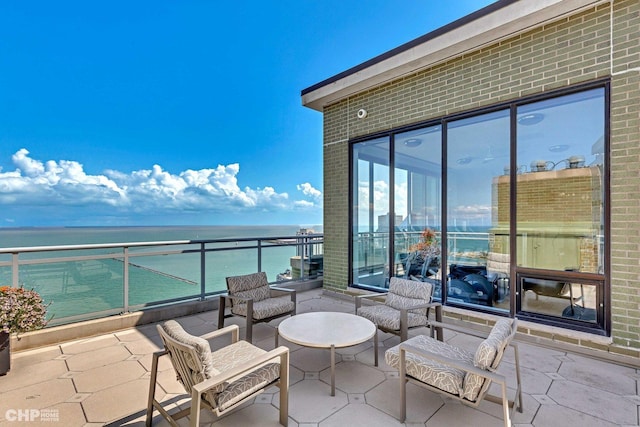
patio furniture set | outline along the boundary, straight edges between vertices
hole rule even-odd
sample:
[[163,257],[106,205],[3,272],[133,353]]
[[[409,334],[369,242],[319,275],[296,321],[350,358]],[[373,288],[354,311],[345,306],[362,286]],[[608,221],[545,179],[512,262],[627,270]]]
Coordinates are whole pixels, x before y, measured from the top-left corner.
[[[164,348],[153,355],[146,421],[146,426],[152,425],[153,410],[158,410],[171,425],[176,426],[179,418],[189,416],[192,427],[199,425],[201,409],[208,409],[218,416],[229,412],[273,385],[279,387],[279,423],[288,426],[289,366],[289,348],[279,345],[279,337],[298,345],[331,350],[331,396],[335,395],[335,349],[374,340],[374,364],[378,365],[378,330],[399,335],[401,343],[385,351],[385,362],[399,371],[400,385],[399,420],[404,423],[406,416],[406,385],[409,381],[475,407],[484,399],[503,404],[504,426],[511,426],[511,416],[514,409],[522,413],[522,396],[517,345],[512,341],[518,328],[516,319],[499,319],[488,334],[442,322],[442,305],[433,302],[433,288],[429,282],[417,282],[395,277],[390,280],[389,292],[382,294],[363,295],[355,298],[355,314],[336,312],[321,312],[296,314],[296,290],[270,287],[264,272],[227,278],[228,293],[220,297],[218,330],[199,337],[187,334],[178,322],[171,320],[157,326]],[[159,358],[168,356],[180,382],[191,399],[191,407],[171,414],[155,396]],[[252,327],[254,323],[265,322],[284,316],[291,316],[279,323],[275,336],[275,349],[266,351],[252,344]],[[511,401],[507,395],[506,377],[496,372],[508,346],[515,350],[516,395]],[[472,335],[483,339],[475,353],[444,343],[443,329]],[[246,340],[240,340],[238,325],[224,326],[224,318],[240,316],[246,319]],[[230,335],[231,344],[215,351],[211,350],[208,340],[225,335]],[[408,330],[417,327],[429,327],[431,336],[419,335],[409,338]],[[500,397],[489,394],[489,385],[493,382],[500,386]],[[429,320],[429,310],[435,311],[435,320]],[[230,314],[226,312],[228,302]]]

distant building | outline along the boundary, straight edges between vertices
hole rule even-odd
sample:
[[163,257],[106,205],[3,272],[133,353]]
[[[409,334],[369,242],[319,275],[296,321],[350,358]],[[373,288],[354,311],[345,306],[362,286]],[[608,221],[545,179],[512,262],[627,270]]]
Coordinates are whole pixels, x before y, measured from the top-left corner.
[[[616,354],[640,355],[640,173],[640,3],[636,0],[502,0],[301,91],[303,104],[324,114],[324,287],[333,291],[386,290],[389,275],[407,275],[403,264],[421,229],[428,227],[436,231],[442,250],[437,273],[415,279],[432,281],[442,302],[452,311],[483,322],[487,314],[519,318],[532,339],[550,339]],[[373,217],[388,222],[389,215],[404,218],[394,230],[374,225]],[[409,212],[422,219],[406,223]]]

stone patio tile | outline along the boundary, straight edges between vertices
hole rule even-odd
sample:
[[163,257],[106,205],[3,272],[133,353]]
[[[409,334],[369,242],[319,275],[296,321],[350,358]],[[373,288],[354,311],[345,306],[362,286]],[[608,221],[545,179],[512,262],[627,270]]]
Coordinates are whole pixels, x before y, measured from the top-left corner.
[[115,332],[114,334],[118,339],[120,341],[124,342],[128,342],[140,340],[147,340],[158,339],[158,343],[160,341],[158,332],[148,328],[144,330],[133,328],[121,331]]
[[[370,367],[358,362],[343,362],[337,364],[335,368],[335,387],[347,393],[364,393],[370,390],[382,382],[386,380],[385,375],[374,367]],[[320,379],[330,385],[331,381],[331,369],[326,369],[320,373]]]
[[576,355],[572,357],[576,362],[563,362],[558,372],[565,378],[591,387],[596,387],[617,394],[621,395],[636,394],[636,380],[631,376],[635,374],[635,369],[610,364],[600,361]]
[[[138,379],[144,375],[146,371],[137,361],[123,361],[116,363],[85,371],[73,377],[78,392],[86,392],[91,393],[110,388],[121,384],[125,384],[132,380]],[[149,383],[148,378],[145,382]]]
[[119,340],[112,334],[108,334],[91,338],[64,343],[60,344],[60,348],[64,354],[73,354],[82,353],[91,350],[113,346],[118,344]]
[[11,393],[3,393],[0,403],[0,420],[6,420],[7,410],[30,409],[37,409],[53,407],[57,406],[76,393],[73,383],[71,379],[53,379],[12,390]]
[[157,382],[162,389],[168,394],[177,394],[186,393],[184,386],[177,381],[176,374],[173,369],[169,369],[158,373]]
[[[82,402],[88,422],[106,423],[115,420],[123,418],[142,411],[138,416],[146,411],[148,392],[149,380],[139,379],[98,391]],[[162,399],[165,394],[158,390],[157,398]]]
[[33,365],[37,363],[54,359],[62,354],[61,349],[57,346],[48,346],[41,348],[27,351],[15,352],[11,352],[11,361],[12,369],[27,366]]
[[[173,367],[171,363],[169,358],[165,356],[160,358],[158,362],[158,373],[166,370],[173,370]],[[153,355],[151,353],[147,354],[144,354],[138,361],[147,371],[151,371]]]
[[[319,348],[308,348],[304,347],[290,353],[290,364],[305,372],[319,372],[330,367],[331,361],[330,350]],[[336,353],[336,364],[341,360],[341,356]]]
[[[557,372],[560,366],[561,362],[557,357],[564,356],[563,352],[524,343],[518,342],[519,355],[521,366],[541,372],[547,373],[552,372]],[[513,350],[508,350],[504,356],[504,360],[510,363],[515,363]]]
[[126,359],[132,354],[123,346],[118,344],[117,339],[116,342],[113,346],[104,348],[92,349],[86,348],[85,352],[77,353],[72,354],[66,361],[70,370],[75,371],[86,371],[95,368],[112,364],[117,361],[121,361]]
[[[451,399],[445,399],[445,405],[434,414],[425,424],[426,427],[466,427],[470,426],[477,427],[495,427],[504,425],[502,417],[498,418],[477,410]],[[407,413],[408,420],[411,413],[408,408]]]
[[[279,410],[275,407],[269,404],[262,404],[260,403],[247,406],[232,412],[215,422],[215,427],[237,427],[244,426],[276,427],[281,426],[279,422]],[[298,427],[298,423],[290,417],[288,424],[291,427]]]
[[337,410],[348,404],[348,398],[346,394],[337,388],[334,396],[330,396],[330,385],[324,383],[316,380],[304,380],[290,387],[289,400],[289,416],[298,423],[318,423],[331,415]]
[[49,410],[51,415],[58,415],[58,420],[52,417],[50,422],[46,423],[49,425],[70,427],[79,426],[77,427],[84,426],[86,423],[85,415],[80,403],[64,403],[57,404],[47,409]]
[[594,427],[609,427],[620,426],[614,422],[611,422],[602,418],[598,418],[582,412],[567,407],[556,405],[542,405],[536,414],[535,421],[535,426],[558,426],[562,425],[567,426]]
[[146,355],[151,354],[164,348],[161,343],[157,343],[147,339],[140,339],[135,341],[123,342],[122,344],[131,354]]
[[349,405],[339,410],[325,420],[321,421],[319,424],[320,427],[341,427],[345,426],[354,427],[379,427],[398,426],[402,425],[398,420],[371,406],[367,405]]
[[[438,394],[413,384],[409,383],[407,386],[407,422],[418,423],[423,424],[435,414],[444,404],[442,397]],[[396,378],[384,382],[365,394],[366,403],[371,405],[389,415],[395,419],[400,416],[400,380]]]
[[590,387],[573,381],[554,381],[546,394],[553,399],[560,405],[573,409],[594,417],[621,425],[628,424],[638,423],[638,407],[622,397],[599,388]]
[[11,370],[4,376],[0,377],[0,393],[6,393],[12,390],[35,384],[41,383],[47,380],[57,378],[66,372],[67,368],[64,360],[50,360],[38,362],[31,365],[20,362],[15,364],[12,355]]

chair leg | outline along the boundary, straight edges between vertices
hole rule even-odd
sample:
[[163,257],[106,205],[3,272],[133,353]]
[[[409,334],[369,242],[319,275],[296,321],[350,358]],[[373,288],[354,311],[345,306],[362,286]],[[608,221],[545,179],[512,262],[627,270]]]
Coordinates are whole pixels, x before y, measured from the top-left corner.
[[402,343],[408,339],[408,312],[406,309],[402,309],[401,311],[400,309],[400,339]]
[[378,367],[378,330],[377,327],[374,336],[374,366]]
[[245,340],[250,343],[252,343],[252,337],[253,315],[253,299],[249,299],[247,302],[246,323],[246,333]]
[[218,320],[218,329],[220,329],[224,327],[225,310],[226,301],[225,297],[221,295],[219,298]]
[[516,409],[521,413],[523,412],[523,408],[522,391],[520,369],[519,356],[519,352],[517,344],[512,342],[511,345],[514,349],[515,361],[516,375],[517,387],[516,396],[514,400],[514,407],[517,403]]
[[504,421],[504,426],[506,427],[510,427],[512,426],[510,418],[509,403],[509,402],[507,394],[507,387],[506,382],[501,382],[502,398],[503,413]]
[[155,398],[155,394],[157,379],[158,361],[159,357],[167,353],[165,349],[164,351],[161,351],[153,353],[152,362],[149,392],[145,424],[148,427],[152,426],[153,409],[153,405]]
[[280,424],[286,427],[288,426],[288,403],[289,381],[289,355],[288,351],[280,356],[280,401],[279,399],[280,407],[279,416]]
[[406,382],[407,384],[406,375],[406,351],[401,348],[400,351],[400,367],[399,371],[400,391],[400,422],[404,423],[406,419]]
[[199,392],[192,390],[191,397],[190,425],[192,427],[199,427],[200,423],[201,396]]

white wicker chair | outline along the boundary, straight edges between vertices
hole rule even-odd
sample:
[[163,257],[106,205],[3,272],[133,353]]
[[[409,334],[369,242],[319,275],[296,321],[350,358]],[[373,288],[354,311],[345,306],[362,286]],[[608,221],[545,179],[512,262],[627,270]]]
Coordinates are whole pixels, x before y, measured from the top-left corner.
[[[433,331],[431,337],[422,335],[414,337],[386,351],[385,360],[389,365],[399,370],[400,384],[400,421],[404,422],[406,418],[406,385],[408,381],[455,399],[476,408],[483,399],[502,404],[503,408],[504,426],[510,427],[513,408],[522,413],[522,392],[520,374],[518,349],[513,340],[517,330],[517,319],[500,319],[494,326],[489,334],[483,334],[476,330],[450,325],[432,323],[432,330],[436,326],[483,338],[475,353],[470,352],[433,338]],[[496,372],[508,346],[513,347],[515,356],[516,390],[515,398],[510,402],[507,395],[507,382],[505,376]],[[487,394],[492,380],[501,387],[501,397]]]
[[[279,317],[296,314],[296,291],[292,289],[281,288],[270,286],[264,271],[246,275],[226,277],[226,281],[228,290],[227,294],[220,295],[218,317],[218,329],[224,327],[224,319],[236,315],[246,318],[246,341],[252,343],[252,327],[254,323],[267,322]],[[230,315],[225,312],[227,298],[230,302]]]
[[[283,346],[267,352],[245,341],[239,341],[239,329],[236,324],[199,337],[188,334],[176,321],[168,321],[158,327],[165,349],[153,354],[146,420],[146,425],[151,426],[154,408],[158,410],[172,426],[178,426],[177,420],[189,414],[191,426],[199,426],[201,408],[207,408],[217,415],[224,414],[257,395],[272,384],[280,387],[279,414],[280,425],[287,426],[288,422],[289,348]],[[157,380],[158,360],[164,355],[168,355],[175,370],[177,378],[191,398],[191,407],[170,415],[155,397]],[[226,334],[231,334],[231,344],[212,353],[207,340]]]

